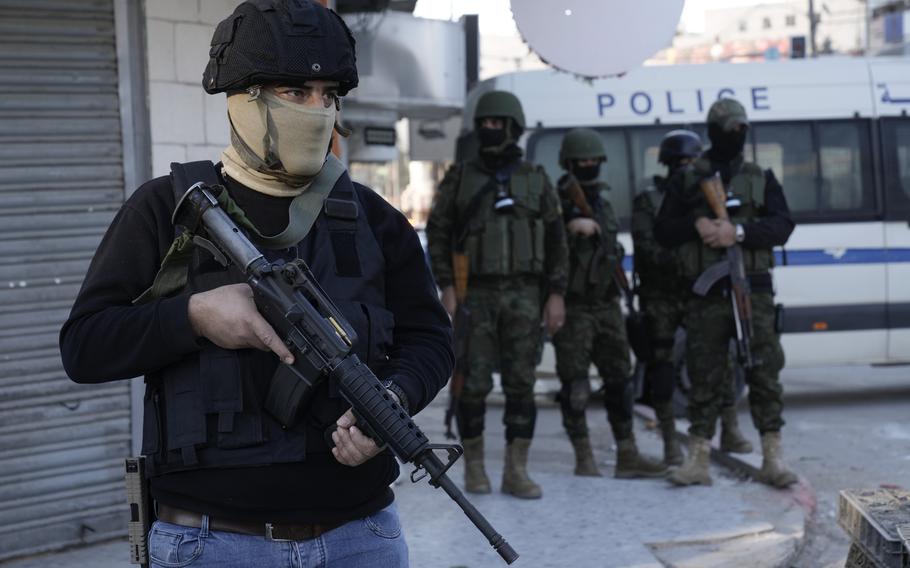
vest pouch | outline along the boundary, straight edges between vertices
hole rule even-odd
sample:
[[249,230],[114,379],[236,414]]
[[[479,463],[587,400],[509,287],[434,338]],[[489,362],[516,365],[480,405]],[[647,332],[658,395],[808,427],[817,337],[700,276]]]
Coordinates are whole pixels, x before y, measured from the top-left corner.
[[178,363],[169,367],[163,379],[164,403],[166,410],[166,447],[169,453],[178,452],[184,467],[197,465],[196,446],[205,444],[207,440],[206,423],[199,378],[199,359],[195,357],[187,357]]
[[367,356],[365,360],[371,368],[388,362],[387,353],[393,342],[393,338],[395,322],[394,315],[391,311],[376,305],[365,303],[361,305],[367,317],[369,325],[369,337],[367,341]]
[[143,428],[141,454],[146,456],[150,456],[157,453],[161,450],[161,436],[160,411],[158,399],[158,389],[147,385],[145,394],[143,400]]
[[592,254],[592,251],[586,247],[580,250],[580,237],[574,236],[570,245],[570,269],[567,293],[573,296],[582,297],[586,295],[587,289],[588,271]]
[[545,254],[545,222],[540,218],[535,218],[532,225],[533,241],[533,258],[532,271],[535,273],[543,273],[545,268],[544,264]]
[[231,449],[260,445],[266,441],[260,410],[259,396],[254,390],[254,384],[250,370],[250,359],[257,356],[258,352],[250,350],[232,350],[224,349],[209,343],[200,354],[200,384],[202,395],[203,406],[209,431],[216,433],[215,440],[216,448]]
[[510,225],[511,239],[511,253],[512,261],[511,270],[515,273],[524,273],[533,272],[534,258],[534,238],[532,226],[533,220],[522,218],[511,219]]
[[477,274],[482,275],[507,275],[510,271],[511,261],[510,257],[509,234],[510,215],[496,215],[489,218],[480,236]]

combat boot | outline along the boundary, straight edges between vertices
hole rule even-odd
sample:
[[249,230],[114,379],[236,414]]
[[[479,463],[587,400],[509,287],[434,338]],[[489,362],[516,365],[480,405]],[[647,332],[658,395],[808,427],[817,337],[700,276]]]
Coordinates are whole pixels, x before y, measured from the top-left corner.
[[721,415],[721,427],[720,450],[724,452],[746,454],[753,452],[753,445],[743,435],[739,429],[737,412],[733,405],[722,410]]
[[665,464],[641,455],[638,450],[633,436],[623,440],[617,440],[617,460],[614,474],[615,478],[620,478],[624,479],[633,478],[645,478],[662,477],[666,475],[668,470]]
[[528,454],[531,440],[527,438],[515,438],[511,443],[507,444],[506,449],[502,483],[502,492],[524,499],[536,499],[542,497],[542,491],[539,485],[529,478],[527,471]]
[[697,484],[706,485],[712,485],[713,481],[710,475],[709,467],[710,463],[710,441],[704,438],[693,436],[689,440],[688,455],[682,466],[671,473],[668,480],[675,485],[684,486]]
[[574,474],[577,476],[588,476],[601,477],[602,475],[597,466],[594,458],[592,448],[588,436],[583,438],[575,438],[571,440],[575,452],[576,464]]
[[660,428],[664,446],[664,463],[669,466],[676,466],[683,464],[683,455],[680,442],[676,430],[675,418],[673,412],[672,404],[668,403],[655,406],[655,412]]
[[793,484],[797,483],[798,479],[795,473],[790,470],[783,464],[782,449],[782,441],[780,432],[767,432],[761,436],[763,459],[762,467],[756,477],[757,481],[774,487],[783,489]]
[[484,468],[484,440],[482,435],[474,438],[467,438],[462,440],[462,445],[464,449],[465,467],[465,491],[470,493],[479,494],[487,494],[491,493],[491,485]]

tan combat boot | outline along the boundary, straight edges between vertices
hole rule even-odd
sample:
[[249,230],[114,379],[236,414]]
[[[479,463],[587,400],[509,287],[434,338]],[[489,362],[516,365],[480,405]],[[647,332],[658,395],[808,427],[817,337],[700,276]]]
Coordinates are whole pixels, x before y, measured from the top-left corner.
[[782,451],[782,442],[780,432],[767,432],[761,436],[761,441],[763,456],[763,461],[761,469],[757,475],[756,480],[771,486],[782,489],[798,482],[796,474],[791,471],[783,464]]
[[664,446],[664,463],[669,466],[677,466],[683,463],[683,455],[680,442],[676,430],[675,419],[671,403],[655,406],[655,412],[660,428]]
[[582,438],[575,438],[571,440],[575,452],[576,464],[574,474],[577,476],[586,476],[601,477],[602,475],[596,464],[589,438],[586,437]]
[[484,444],[483,435],[477,437],[464,439],[462,441],[462,445],[464,449],[465,467],[465,491],[470,493],[481,494],[487,494],[491,493],[491,485],[484,468]]
[[753,452],[753,446],[743,435],[739,429],[737,413],[735,407],[732,406],[722,409],[721,416],[721,427],[720,450],[724,452],[746,454]]
[[675,485],[684,486],[697,484],[706,485],[712,485],[713,482],[709,472],[710,456],[710,440],[693,436],[689,440],[688,455],[682,466],[670,474],[669,481]]
[[665,464],[646,457],[640,454],[635,443],[634,437],[617,441],[617,460],[614,474],[615,478],[620,478],[624,479],[633,478],[645,478],[662,477],[666,475],[668,470]]
[[512,443],[506,445],[506,449],[502,483],[502,492],[524,499],[536,499],[542,497],[542,491],[539,485],[529,478],[527,471],[528,454],[531,440],[526,438],[515,438]]

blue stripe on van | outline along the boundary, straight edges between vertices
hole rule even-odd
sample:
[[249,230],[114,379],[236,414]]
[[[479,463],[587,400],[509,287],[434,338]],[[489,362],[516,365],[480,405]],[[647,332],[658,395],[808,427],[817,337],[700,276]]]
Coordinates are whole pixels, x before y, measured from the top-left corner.
[[[846,264],[893,263],[899,263],[910,262],[910,248],[894,248],[890,249],[876,248],[854,248],[841,250],[827,249],[786,250],[787,266]],[[632,271],[632,259],[631,255],[626,255],[623,262],[624,268],[628,271]],[[783,256],[780,250],[775,250],[775,261],[777,266],[784,266]]]

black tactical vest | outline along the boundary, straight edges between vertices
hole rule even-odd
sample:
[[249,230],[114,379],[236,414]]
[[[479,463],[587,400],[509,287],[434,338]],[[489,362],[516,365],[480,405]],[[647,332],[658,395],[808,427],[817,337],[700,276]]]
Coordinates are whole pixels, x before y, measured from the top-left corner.
[[[274,354],[253,349],[227,350],[202,339],[202,350],[147,376],[142,454],[150,457],[150,475],[190,469],[247,466],[303,461],[307,453],[330,452],[322,434],[347,408],[335,385],[326,380],[297,424],[285,430],[262,409],[269,383],[279,361]],[[345,172],[336,183],[309,234],[292,249],[262,251],[269,260],[302,258],[357,333],[356,354],[380,375],[393,339],[394,315],[385,307],[385,257],[368,223],[356,188]],[[237,269],[224,269],[207,251],[196,249],[189,268],[187,282],[180,294],[189,294],[244,281]],[[394,459],[386,452],[374,460]]]

